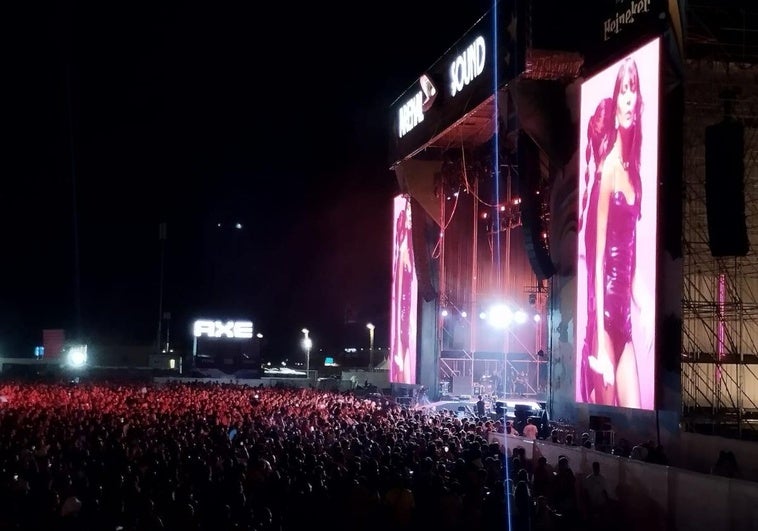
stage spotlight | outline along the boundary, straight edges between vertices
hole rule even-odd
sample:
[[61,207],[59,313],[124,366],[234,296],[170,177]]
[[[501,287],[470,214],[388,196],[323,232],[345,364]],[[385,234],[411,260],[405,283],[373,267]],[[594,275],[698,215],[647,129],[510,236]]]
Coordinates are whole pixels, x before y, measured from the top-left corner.
[[504,329],[508,327],[513,319],[513,313],[506,305],[495,305],[490,310],[487,317],[489,324],[495,328]]
[[85,365],[87,361],[87,345],[76,345],[69,348],[66,359],[69,366],[77,368],[81,367]]
[[517,324],[521,324],[525,323],[527,319],[527,315],[524,311],[520,310],[517,310],[514,315],[514,320]]
[[541,316],[538,314],[534,314],[533,317],[533,319],[535,323],[539,323],[541,320]]

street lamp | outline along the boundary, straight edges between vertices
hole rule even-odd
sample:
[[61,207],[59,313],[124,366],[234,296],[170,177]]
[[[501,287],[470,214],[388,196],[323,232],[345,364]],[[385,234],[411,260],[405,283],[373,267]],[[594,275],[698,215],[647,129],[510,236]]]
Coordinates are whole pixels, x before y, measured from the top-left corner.
[[302,332],[304,336],[302,343],[303,347],[306,352],[306,378],[310,377],[309,376],[309,371],[310,353],[312,346],[312,341],[309,336],[309,330],[303,327]]
[[257,363],[260,364],[262,363],[263,355],[263,350],[262,346],[263,342],[263,335],[261,332],[257,332],[255,335],[256,340],[254,344],[254,353],[257,358]]
[[366,325],[369,331],[370,347],[369,368],[373,368],[374,341],[374,336],[375,326],[371,322]]

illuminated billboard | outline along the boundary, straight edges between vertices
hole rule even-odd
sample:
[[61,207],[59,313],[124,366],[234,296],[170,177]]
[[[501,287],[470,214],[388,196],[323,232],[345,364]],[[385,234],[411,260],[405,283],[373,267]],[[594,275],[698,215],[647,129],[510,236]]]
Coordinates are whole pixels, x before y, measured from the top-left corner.
[[236,377],[255,378],[259,376],[260,370],[260,342],[254,338],[253,321],[244,320],[196,319],[192,325],[193,347],[193,370],[202,373],[208,370],[217,370]]
[[392,265],[393,269],[391,307],[391,344],[389,365],[390,369],[389,379],[391,383],[416,384],[416,378],[418,288],[418,282],[415,268],[412,235],[411,198],[406,195],[399,195],[394,198],[393,233],[393,256]]
[[655,407],[655,325],[656,305],[658,140],[660,39],[657,38],[583,82],[581,89],[577,278],[576,335],[576,401],[649,410]]
[[226,321],[203,319],[197,319],[193,325],[193,336],[198,337],[240,339],[251,339],[253,336],[253,323],[250,321]]

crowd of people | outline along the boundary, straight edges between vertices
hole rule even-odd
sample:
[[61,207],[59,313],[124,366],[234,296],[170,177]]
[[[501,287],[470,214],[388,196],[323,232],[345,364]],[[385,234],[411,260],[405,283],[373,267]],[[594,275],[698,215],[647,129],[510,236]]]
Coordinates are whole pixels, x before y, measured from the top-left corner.
[[584,520],[568,461],[562,459],[553,472],[543,460],[532,463],[521,448],[507,449],[488,437],[490,431],[506,431],[500,421],[462,417],[451,411],[407,408],[385,399],[366,399],[347,393],[303,389],[191,383],[138,384],[100,383],[12,383],[0,384],[0,529],[156,530],[161,529],[282,531],[322,525],[336,530],[405,530],[421,526],[441,530],[515,529],[567,529],[570,522]]

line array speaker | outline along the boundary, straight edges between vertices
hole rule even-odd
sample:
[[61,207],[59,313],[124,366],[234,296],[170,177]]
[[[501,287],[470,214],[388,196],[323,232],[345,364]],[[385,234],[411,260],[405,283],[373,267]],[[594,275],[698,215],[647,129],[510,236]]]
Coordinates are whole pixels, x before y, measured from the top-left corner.
[[518,163],[518,193],[521,200],[521,215],[522,227],[527,255],[533,270],[538,280],[544,280],[550,278],[556,270],[551,258],[543,233],[546,229],[541,218],[541,196],[537,193],[540,180],[540,157],[539,148],[527,133],[522,130],[519,134],[517,151]]
[[705,182],[707,221],[711,253],[713,257],[746,256],[749,250],[749,242],[746,225],[745,214],[744,181],[744,129],[741,123],[733,119],[726,119],[722,122],[707,127],[705,142]]

